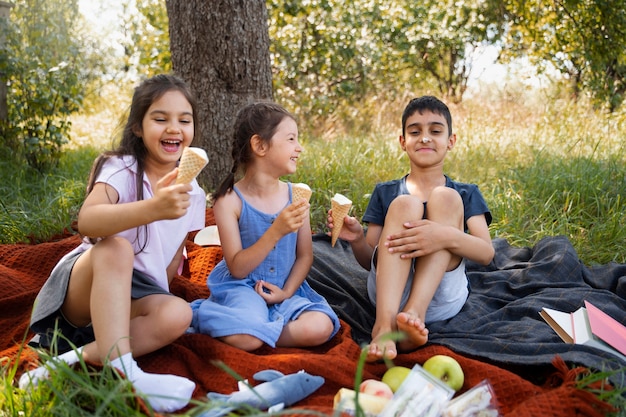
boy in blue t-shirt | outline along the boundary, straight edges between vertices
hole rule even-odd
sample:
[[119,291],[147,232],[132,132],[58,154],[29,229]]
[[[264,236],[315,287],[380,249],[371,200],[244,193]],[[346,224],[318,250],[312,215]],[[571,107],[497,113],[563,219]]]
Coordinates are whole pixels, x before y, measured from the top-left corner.
[[[402,115],[402,134],[399,138],[400,145],[407,154],[410,162],[410,172],[402,178],[376,185],[362,221],[368,224],[367,233],[356,218],[346,216],[339,238],[349,241],[358,263],[370,271],[368,279],[368,296],[376,308],[376,317],[367,356],[368,361],[395,358],[398,351],[405,352],[414,350],[428,341],[427,323],[451,318],[460,311],[468,296],[468,282],[465,272],[465,258],[486,265],[492,261],[494,252],[488,227],[491,221],[491,214],[477,186],[453,181],[442,172],[446,154],[456,144],[456,135],[452,133],[452,123],[450,111],[444,103],[432,96],[423,96],[410,101]],[[406,336],[397,342],[385,336],[392,332],[401,332]],[[328,226],[333,226],[329,210]]]

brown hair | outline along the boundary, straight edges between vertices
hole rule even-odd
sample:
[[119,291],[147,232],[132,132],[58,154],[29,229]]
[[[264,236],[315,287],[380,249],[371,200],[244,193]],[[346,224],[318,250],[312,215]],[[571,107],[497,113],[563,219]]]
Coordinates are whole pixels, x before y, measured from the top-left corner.
[[[143,200],[143,187],[144,163],[147,153],[143,139],[134,133],[139,129],[147,112],[151,105],[166,93],[172,91],[178,91],[182,93],[192,107],[194,129],[198,126],[196,110],[196,100],[188,86],[182,79],[174,75],[160,74],[145,80],[135,89],[126,122],[123,128],[119,145],[115,149],[103,152],[94,162],[90,172],[87,187],[87,195],[92,191],[96,180],[105,162],[111,157],[128,155],[133,156],[137,163],[137,172],[135,180],[137,195],[137,200]],[[96,239],[90,238],[91,243],[95,243]],[[139,237],[139,229],[137,229],[137,237]],[[142,246],[147,242],[147,234],[146,241]]]
[[250,142],[251,138],[257,134],[264,142],[269,143],[274,135],[279,124],[287,117],[295,120],[294,116],[280,105],[272,102],[261,101],[249,104],[244,107],[238,112],[234,125],[232,141],[232,153],[233,165],[230,172],[220,185],[212,196],[214,201],[223,196],[233,189],[236,175],[241,171],[245,173],[246,168],[253,155]]

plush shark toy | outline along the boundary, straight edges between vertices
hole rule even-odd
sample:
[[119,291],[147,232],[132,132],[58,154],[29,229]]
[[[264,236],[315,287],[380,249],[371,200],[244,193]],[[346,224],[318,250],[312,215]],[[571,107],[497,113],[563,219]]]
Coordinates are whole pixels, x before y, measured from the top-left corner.
[[285,375],[275,370],[266,370],[255,373],[253,377],[258,381],[267,381],[252,387],[245,381],[238,381],[239,390],[229,395],[211,392],[206,395],[210,400],[221,403],[219,407],[203,413],[200,417],[214,417],[223,416],[242,405],[262,410],[278,411],[305,398],[322,386],[325,381],[323,377],[309,374],[303,370],[293,374]]

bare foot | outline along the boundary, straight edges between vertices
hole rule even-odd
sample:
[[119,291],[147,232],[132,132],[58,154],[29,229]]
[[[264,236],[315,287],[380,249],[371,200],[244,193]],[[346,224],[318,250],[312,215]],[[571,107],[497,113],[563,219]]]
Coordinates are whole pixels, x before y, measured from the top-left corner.
[[402,351],[411,351],[425,344],[428,340],[428,331],[421,319],[417,316],[407,312],[402,312],[397,315],[396,320],[399,332],[402,332],[407,336],[398,343]]
[[370,363],[380,361],[384,359],[388,359],[393,360],[397,355],[396,346],[395,342],[391,339],[382,337],[384,338],[374,338],[370,344],[365,348],[367,351],[366,362]]

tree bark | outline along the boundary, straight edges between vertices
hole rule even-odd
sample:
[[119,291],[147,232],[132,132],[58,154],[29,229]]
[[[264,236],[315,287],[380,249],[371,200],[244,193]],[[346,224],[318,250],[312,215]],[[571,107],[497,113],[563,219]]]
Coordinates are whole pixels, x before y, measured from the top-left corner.
[[198,125],[194,145],[206,149],[210,162],[197,179],[206,192],[212,192],[232,169],[231,144],[233,122],[239,109],[251,101],[259,99],[272,99],[272,79],[269,49],[270,44],[265,0],[166,0],[169,23],[170,45],[173,71],[187,81],[198,99]]

